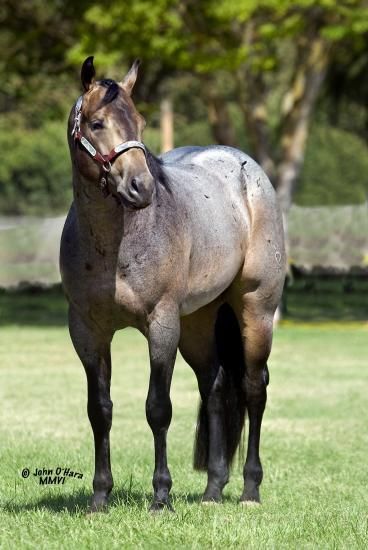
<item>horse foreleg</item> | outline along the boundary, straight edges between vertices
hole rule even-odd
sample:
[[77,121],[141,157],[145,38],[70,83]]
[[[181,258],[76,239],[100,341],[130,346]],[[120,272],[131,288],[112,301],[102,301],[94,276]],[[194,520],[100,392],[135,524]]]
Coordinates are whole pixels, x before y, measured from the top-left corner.
[[172,482],[167,463],[166,438],[172,415],[172,407],[170,397],[170,389],[180,332],[179,316],[176,310],[165,308],[155,312],[150,323],[148,333],[151,372],[146,407],[146,414],[148,423],[153,433],[155,453],[155,465],[152,484],[154,489],[154,496],[150,511],[156,511],[166,507],[172,510],[169,499],[169,492],[171,488]]
[[109,437],[112,421],[112,402],[110,398],[111,365],[110,348],[112,335],[106,336],[86,325],[77,313],[72,308],[69,313],[69,327],[73,344],[83,364],[86,373],[88,388],[88,414],[94,436],[95,452],[95,470],[93,484],[94,491],[91,503],[91,511],[97,511],[106,505],[113,486],[110,461],[110,446]]

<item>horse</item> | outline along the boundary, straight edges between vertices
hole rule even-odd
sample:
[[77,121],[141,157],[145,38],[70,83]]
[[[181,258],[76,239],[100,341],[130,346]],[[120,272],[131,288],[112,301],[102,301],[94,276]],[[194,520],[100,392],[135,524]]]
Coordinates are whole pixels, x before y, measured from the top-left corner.
[[181,147],[157,157],[141,142],[145,121],[134,105],[131,95],[137,77],[139,61],[135,61],[121,82],[110,79],[96,80],[92,55],[84,61],[81,70],[83,92],[71,111],[68,122],[68,140],[71,158],[74,200],[67,217],[61,238],[60,265],[63,288],[69,304],[69,329],[72,342],[85,370],[88,390],[88,415],[94,436],[95,467],[91,513],[106,508],[113,485],[110,461],[109,433],[112,425],[112,402],[110,396],[111,365],[110,346],[114,333],[129,326],[138,329],[148,340],[150,367],[149,387],[146,403],[146,417],[154,438],[154,462],[152,511],[171,509],[170,492],[172,481],[167,462],[166,439],[172,415],[170,388],[175,360],[178,349],[197,377],[200,399],[194,446],[194,468],[207,471],[207,484],[202,497],[202,503],[221,502],[223,489],[228,482],[231,462],[240,444],[246,413],[249,421],[247,454],[243,471],[244,489],[240,497],[240,503],[260,503],[259,488],[263,475],[259,452],[262,417],[265,408],[269,378],[267,362],[271,349],[274,314],[281,297],[285,273],[285,255],[282,219],[273,187],[260,166],[241,150],[225,146]]

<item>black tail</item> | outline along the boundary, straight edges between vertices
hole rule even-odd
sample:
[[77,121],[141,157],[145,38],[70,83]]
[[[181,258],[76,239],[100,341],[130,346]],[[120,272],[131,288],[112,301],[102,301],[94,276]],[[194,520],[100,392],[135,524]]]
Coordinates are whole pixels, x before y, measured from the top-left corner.
[[[224,422],[227,438],[227,461],[230,466],[240,442],[245,420],[246,408],[246,398],[244,388],[244,379],[245,367],[242,340],[238,322],[232,308],[227,304],[223,304],[219,309],[215,326],[215,337],[219,367],[215,384],[219,384],[224,407]],[[194,450],[194,468],[200,470],[207,470],[209,442],[208,421],[207,404],[202,402],[199,409]]]

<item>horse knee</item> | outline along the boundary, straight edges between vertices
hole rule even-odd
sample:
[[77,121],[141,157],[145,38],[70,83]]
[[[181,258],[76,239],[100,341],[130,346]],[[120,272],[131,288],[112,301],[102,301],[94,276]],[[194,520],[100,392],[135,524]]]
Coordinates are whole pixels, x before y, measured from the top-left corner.
[[164,489],[170,490],[172,486],[172,480],[170,474],[168,470],[164,470],[160,471],[156,470],[158,471],[155,471],[153,476],[152,483],[154,490],[157,491]]
[[172,416],[172,406],[171,401],[169,397],[159,399],[155,397],[151,397],[149,396],[146,402],[146,417],[149,425],[151,429],[154,433],[161,429],[167,429],[170,424]]
[[103,432],[111,430],[112,420],[112,414],[113,404],[110,398],[100,398],[95,400],[88,399],[88,413],[89,419],[94,430],[100,430]]

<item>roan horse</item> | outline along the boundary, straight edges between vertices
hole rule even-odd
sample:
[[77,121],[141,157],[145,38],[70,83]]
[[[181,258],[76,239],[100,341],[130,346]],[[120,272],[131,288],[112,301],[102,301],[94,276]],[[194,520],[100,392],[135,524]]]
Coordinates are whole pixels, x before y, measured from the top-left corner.
[[153,478],[154,495],[151,509],[171,508],[169,497],[172,482],[167,463],[166,438],[172,415],[170,388],[177,348],[196,374],[201,398],[195,442],[194,467],[207,471],[208,479],[203,502],[220,501],[229,476],[229,468],[239,443],[247,410],[249,421],[248,447],[244,469],[244,488],[240,502],[259,502],[259,486],[262,480],[262,468],[259,455],[260,433],[268,380],[267,360],[270,355],[274,313],[280,299],[284,281],[285,259],[282,222],[274,190],[261,168],[249,157],[237,149],[222,146],[182,147],[155,158],[141,142],[144,119],[136,110],[130,96],[137,76],[138,62],[134,63],[122,82],[96,79],[92,56],[83,63],[81,75],[84,92],[70,113],[68,134],[73,173],[74,200],[66,221],[61,242],[61,270],[64,289],[69,302],[69,326],[72,341],[86,371],[88,387],[88,414],[94,435],[95,451],[95,469],[91,510],[96,511],[105,506],[113,485],[110,463],[109,436],[112,420],[110,345],[115,331],[132,325],[148,339],[151,372],[145,414],[153,433],[155,462]]

